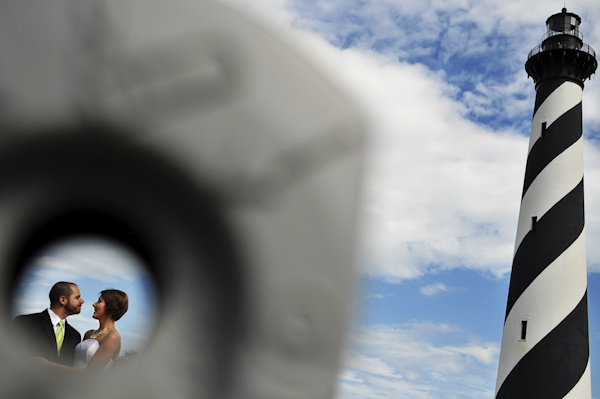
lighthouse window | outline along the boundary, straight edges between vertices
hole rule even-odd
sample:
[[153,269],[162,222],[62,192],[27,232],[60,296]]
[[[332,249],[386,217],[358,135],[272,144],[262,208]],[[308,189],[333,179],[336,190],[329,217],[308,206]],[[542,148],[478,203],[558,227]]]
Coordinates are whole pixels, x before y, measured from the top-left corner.
[[526,340],[527,328],[527,320],[521,320],[521,334],[520,339],[522,340]]
[[547,126],[547,122],[543,122],[541,126],[541,132],[540,136],[543,137],[544,137],[546,132]]
[[536,231],[537,220],[537,216],[532,216],[532,220],[531,231],[534,232]]

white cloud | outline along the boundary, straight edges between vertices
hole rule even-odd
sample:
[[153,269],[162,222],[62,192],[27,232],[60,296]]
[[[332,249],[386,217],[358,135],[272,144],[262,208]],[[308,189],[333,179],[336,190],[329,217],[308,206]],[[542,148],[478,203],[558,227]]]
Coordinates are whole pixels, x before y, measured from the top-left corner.
[[76,327],[82,334],[86,331],[92,329],[96,329],[98,326],[98,321],[90,317],[84,316],[81,314],[74,315],[70,315],[68,319],[70,323]]
[[16,297],[13,303],[13,308],[11,318],[21,314],[25,314],[36,313],[48,307],[49,303],[47,294],[45,297],[37,298],[28,298]]
[[[341,380],[339,398],[359,398],[396,397],[400,393],[403,398],[418,398],[445,397],[450,394],[459,394],[464,398],[492,397],[495,384],[495,376],[499,350],[499,344],[482,342],[457,328],[441,323],[422,322],[418,323],[386,326],[382,325],[360,327],[352,337]],[[439,345],[435,343],[449,338],[459,340],[463,344],[455,345]]]
[[361,378],[357,376],[357,374],[349,370],[345,370],[340,377],[341,380],[348,382],[361,384],[364,383],[364,379]]
[[495,275],[506,273],[510,263],[527,146],[527,140],[514,132],[494,133],[461,118],[462,107],[449,99],[447,85],[430,77],[420,68],[388,65],[384,68],[363,67],[362,75],[375,81],[361,89],[364,97],[371,95],[367,100],[372,106],[370,116],[376,132],[372,138],[365,204],[365,263],[367,273],[383,276],[392,281],[417,277],[425,273],[432,263],[442,268],[465,267],[486,271]]
[[470,344],[462,347],[445,346],[443,349],[446,350],[455,352],[455,353],[467,355],[472,357],[482,364],[489,365],[496,361],[496,357],[500,353],[497,346],[488,344],[484,345],[479,344],[477,345]]
[[588,268],[588,272],[600,272],[600,246],[594,244],[600,241],[600,202],[596,199],[600,198],[600,148],[594,146],[588,145],[584,147],[584,175],[585,215]]
[[449,289],[445,284],[441,283],[435,283],[420,288],[420,292],[424,295],[429,296],[433,296],[443,292],[447,292],[450,290]]
[[[395,282],[418,277],[437,269],[468,268],[498,278],[506,276],[510,270],[526,156],[529,127],[535,93],[533,83],[525,74],[523,64],[529,50],[538,44],[545,31],[545,18],[561,9],[549,4],[539,4],[533,1],[513,2],[463,0],[412,2],[349,2],[332,1],[313,3],[262,0],[260,7],[229,0],[234,6],[259,13],[268,10],[263,17],[289,33],[292,41],[317,63],[357,101],[364,111],[370,129],[367,176],[364,201],[362,262],[365,273]],[[598,151],[593,147],[587,151],[586,187],[591,193],[599,191],[590,177],[599,173]],[[587,13],[583,22],[600,18],[600,13],[586,0],[576,6]],[[587,207],[588,233],[600,236],[589,222],[597,220],[600,227],[600,209]],[[593,125],[599,117],[589,108],[596,101],[588,96],[584,99],[590,103],[584,115]],[[591,264],[600,264],[600,251],[589,251]],[[423,52],[439,52],[421,63]],[[344,40],[352,40],[350,47],[341,50]],[[489,128],[479,121],[489,119],[493,122]]]
[[402,376],[398,375],[394,368],[387,364],[379,358],[374,358],[361,355],[357,355],[352,357],[351,357],[347,366],[351,369],[360,369],[361,373],[366,373],[382,377],[397,379],[402,379]]
[[80,277],[92,278],[109,283],[113,283],[124,280],[132,282],[140,273],[146,273],[144,264],[137,255],[117,242],[91,237],[79,237],[53,243],[39,252],[29,263],[33,273],[39,278],[48,281],[55,281],[68,279],[76,280]]

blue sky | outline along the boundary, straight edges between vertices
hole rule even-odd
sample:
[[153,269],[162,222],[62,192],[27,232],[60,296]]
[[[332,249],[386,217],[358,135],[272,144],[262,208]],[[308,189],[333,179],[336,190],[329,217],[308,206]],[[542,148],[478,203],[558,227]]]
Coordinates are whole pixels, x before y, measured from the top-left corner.
[[[250,3],[239,0],[230,0],[225,3],[271,27],[278,35],[283,34],[343,89],[362,109],[369,129],[366,179],[362,205],[357,287],[353,311],[353,327],[349,329],[343,367],[339,380],[338,399],[405,398],[493,398],[534,98],[534,85],[523,69],[529,51],[538,45],[546,30],[545,19],[563,8],[565,1],[447,0],[408,1],[400,0],[334,0],[315,2],[287,0],[261,0]],[[595,74],[584,89],[585,174],[590,334],[593,396],[600,399],[600,246],[595,244],[600,238],[600,112],[600,87]],[[600,19],[600,9],[593,0],[567,1],[567,9],[580,15],[585,42],[600,50]]]

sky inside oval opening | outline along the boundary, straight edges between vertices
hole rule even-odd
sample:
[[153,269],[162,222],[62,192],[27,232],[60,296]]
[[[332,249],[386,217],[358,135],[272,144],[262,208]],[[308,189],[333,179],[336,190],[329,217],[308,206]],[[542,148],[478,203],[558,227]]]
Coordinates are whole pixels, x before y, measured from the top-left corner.
[[92,318],[93,304],[97,301],[101,291],[110,288],[118,289],[128,294],[129,306],[127,313],[115,324],[122,337],[121,355],[131,351],[140,352],[149,344],[158,316],[158,297],[155,282],[142,258],[128,247],[116,240],[107,237],[92,235],[79,235],[52,241],[33,254],[26,263],[17,285],[12,303],[12,317],[23,314],[37,313],[49,307],[49,292],[53,284],[60,281],[77,283],[84,301],[80,314],[69,316],[66,320],[83,335],[87,330],[98,328],[98,321]]

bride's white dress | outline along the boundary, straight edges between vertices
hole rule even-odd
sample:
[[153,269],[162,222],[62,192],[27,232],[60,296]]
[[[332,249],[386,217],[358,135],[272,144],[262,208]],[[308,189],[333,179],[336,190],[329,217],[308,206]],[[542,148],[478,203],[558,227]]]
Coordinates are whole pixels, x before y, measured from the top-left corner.
[[[87,368],[88,365],[93,356],[94,356],[100,345],[98,341],[94,339],[89,338],[84,340],[75,347],[74,356],[74,367],[81,368]],[[104,368],[104,370],[108,370],[112,365],[113,361],[112,358]]]

